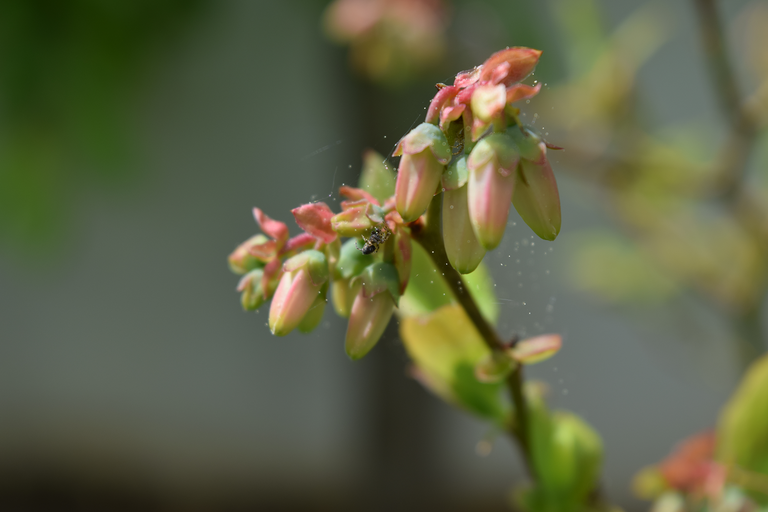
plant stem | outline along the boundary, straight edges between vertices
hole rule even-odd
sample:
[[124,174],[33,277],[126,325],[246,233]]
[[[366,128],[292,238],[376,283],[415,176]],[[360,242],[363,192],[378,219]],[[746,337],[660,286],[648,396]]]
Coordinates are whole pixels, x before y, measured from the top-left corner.
[[[437,267],[442,270],[446,282],[456,299],[463,308],[483,339],[485,343],[492,352],[503,352],[506,348],[505,344],[498,335],[495,330],[482,315],[479,308],[466,287],[460,273],[451,266],[444,248],[441,231],[442,205],[443,193],[433,198],[428,208],[426,226],[413,232],[413,238],[424,247]],[[516,419],[510,433],[514,438],[519,446],[531,477],[535,477],[530,458],[530,446],[528,410],[523,389],[522,365],[517,365],[506,379],[507,388],[515,408]]]
[[722,195],[725,201],[732,205],[738,201],[744,173],[757,131],[757,122],[744,106],[735,73],[729,59],[721,22],[715,0],[694,0],[699,17],[699,26],[711,79],[722,111],[731,126],[731,132],[723,149],[721,157],[722,173]]

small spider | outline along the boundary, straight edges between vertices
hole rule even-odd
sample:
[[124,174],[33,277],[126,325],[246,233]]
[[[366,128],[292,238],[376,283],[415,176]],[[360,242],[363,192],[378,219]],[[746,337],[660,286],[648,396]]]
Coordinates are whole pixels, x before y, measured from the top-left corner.
[[357,249],[361,251],[365,255],[369,255],[378,251],[380,244],[386,242],[392,233],[386,225],[384,225],[380,228],[376,226],[372,231],[371,235],[367,239],[361,235],[365,243],[362,248],[356,245]]

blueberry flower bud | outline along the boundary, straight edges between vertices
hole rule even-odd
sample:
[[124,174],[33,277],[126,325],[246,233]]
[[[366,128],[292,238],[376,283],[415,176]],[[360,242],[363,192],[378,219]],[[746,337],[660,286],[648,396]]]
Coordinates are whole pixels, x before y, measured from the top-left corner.
[[293,257],[286,261],[283,268],[284,272],[281,278],[271,304],[269,318],[269,326],[273,334],[283,337],[297,327],[314,303],[317,297],[322,291],[323,285],[328,279],[329,274],[327,262],[323,253],[313,250],[308,250]]
[[349,357],[354,360],[359,359],[366,355],[378,341],[383,333],[394,311],[394,307],[399,299],[399,281],[397,271],[393,265],[385,262],[377,262],[366,267],[362,274],[353,281],[353,285],[360,283],[358,292],[354,300],[351,311],[345,341],[345,348]]
[[252,247],[261,245],[268,241],[268,238],[261,233],[252,237],[238,246],[229,256],[228,261],[230,268],[234,273],[242,275],[256,268],[264,267],[264,262],[252,255],[250,249]]
[[258,309],[266,300],[263,292],[262,285],[263,270],[259,268],[246,273],[240,281],[237,287],[237,291],[241,293],[241,303],[244,310],[251,311]]
[[396,204],[396,209],[406,223],[414,221],[425,212],[435,193],[445,166],[451,160],[451,149],[443,132],[435,125],[428,123],[422,123],[409,133],[398,143],[394,156],[401,156],[398,171],[395,194]]
[[541,238],[547,240],[554,240],[559,233],[561,225],[561,215],[559,194],[555,177],[546,155],[546,145],[538,136],[528,130],[511,129],[510,133],[520,149],[522,158],[517,173],[517,183],[512,200],[517,211],[529,227]]
[[315,329],[320,323],[323,317],[327,300],[326,296],[328,287],[328,282],[326,281],[310,307],[309,310],[301,320],[298,326],[299,331],[303,333],[309,333]]
[[473,272],[484,258],[486,250],[477,239],[470,220],[467,189],[467,184],[460,188],[452,190],[445,190],[442,208],[442,228],[444,245],[449,262],[458,272],[465,274]]
[[469,155],[467,166],[469,170],[468,185],[468,205],[471,224],[479,242],[487,251],[497,247],[504,234],[515,183],[515,171],[519,161],[519,153],[512,139],[507,134],[495,133],[480,140]]
[[387,292],[381,292],[369,297],[365,295],[361,289],[355,298],[352,306],[345,341],[345,349],[348,356],[354,360],[362,358],[376,345],[393,315],[395,304]]

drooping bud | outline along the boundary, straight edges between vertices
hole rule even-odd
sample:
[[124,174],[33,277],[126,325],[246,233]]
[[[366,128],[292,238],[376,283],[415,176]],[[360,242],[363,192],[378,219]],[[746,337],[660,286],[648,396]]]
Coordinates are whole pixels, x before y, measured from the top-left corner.
[[328,280],[323,285],[319,293],[316,297],[313,303],[298,325],[299,331],[303,333],[309,333],[315,329],[320,323],[323,317],[327,300],[326,296],[328,287]]
[[487,250],[493,249],[500,243],[505,230],[515,183],[515,170],[519,161],[519,153],[512,139],[504,133],[494,133],[480,140],[469,155],[467,166],[469,170],[468,187],[469,214],[474,231],[481,245]]
[[451,160],[451,151],[444,133],[436,126],[429,123],[423,123],[408,133],[398,144],[393,156],[401,156],[398,171],[395,194],[397,210],[405,222],[411,222],[415,220],[425,212],[435,193],[445,166]]
[[254,246],[260,245],[268,241],[267,237],[262,234],[259,234],[252,237],[238,246],[228,257],[229,268],[235,273],[241,275],[246,273],[256,268],[264,267],[264,262],[260,260],[251,254],[250,248]]
[[327,262],[323,253],[313,250],[308,250],[297,255],[286,261],[283,268],[284,272],[281,278],[271,304],[269,318],[269,325],[273,335],[284,336],[296,328],[312,306],[318,295],[322,292],[323,284],[328,280],[329,274]]
[[542,239],[553,241],[559,233],[561,225],[561,215],[559,194],[555,177],[546,155],[546,145],[539,137],[527,130],[523,131],[513,129],[509,131],[520,149],[522,157],[517,173],[517,183],[512,200],[517,211],[525,222]]
[[351,310],[345,341],[345,349],[348,356],[354,360],[364,357],[375,345],[381,337],[393,314],[395,305],[388,293],[384,292],[379,293],[367,298],[361,289],[355,297]]
[[331,285],[331,297],[335,312],[340,316],[344,318],[349,318],[357,290],[352,287],[350,279],[334,279]]
[[366,355],[378,341],[383,333],[394,311],[394,307],[399,299],[399,283],[397,271],[393,265],[385,262],[377,262],[368,266],[359,277],[354,280],[353,285],[359,282],[361,285],[353,303],[345,340],[345,348],[349,357],[354,360],[359,359]]
[[246,273],[240,281],[237,287],[237,291],[241,293],[241,303],[244,310],[251,311],[258,309],[266,300],[263,292],[262,285],[263,270],[259,268]]
[[443,241],[448,259],[452,267],[462,274],[467,274],[473,272],[484,258],[486,250],[480,243],[476,236],[471,223],[469,212],[467,185],[455,190],[445,190],[442,208],[442,225]]
[[411,237],[408,228],[401,227],[395,231],[394,265],[397,271],[400,285],[399,290],[400,294],[404,293],[409,281],[411,270],[411,257],[412,253],[411,246]]

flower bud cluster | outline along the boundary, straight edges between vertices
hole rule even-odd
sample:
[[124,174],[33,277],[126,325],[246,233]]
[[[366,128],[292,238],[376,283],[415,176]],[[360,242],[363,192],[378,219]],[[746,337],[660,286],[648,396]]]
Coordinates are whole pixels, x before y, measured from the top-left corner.
[[[379,340],[408,285],[411,269],[411,228],[424,228],[419,219],[437,195],[442,194],[442,234],[448,261],[462,274],[476,270],[487,250],[495,248],[502,239],[512,203],[529,226],[541,237],[552,241],[560,229],[560,209],[556,183],[546,156],[547,145],[535,134],[520,123],[514,102],[534,96],[541,87],[518,83],[533,71],[541,52],[526,48],[511,48],[492,55],[482,66],[457,75],[452,86],[441,86],[430,105],[425,122],[413,129],[398,143],[394,154],[401,157],[396,182],[377,156],[368,154],[361,188],[341,187],[341,212],[335,213],[324,203],[305,204],[291,211],[303,233],[291,238],[286,224],[272,219],[255,207],[254,215],[263,232],[242,243],[229,257],[230,269],[243,276],[238,286],[244,310],[255,310],[271,299],[268,324],[272,333],[281,337],[297,329],[308,333],[320,324],[329,291],[337,314],[349,318],[345,344],[347,354],[354,360],[365,356]],[[351,238],[342,244],[341,237]]]
[[[254,215],[263,232],[249,239],[234,250],[229,259],[230,268],[242,277],[238,289],[245,310],[256,310],[270,299],[269,326],[274,335],[283,336],[297,328],[303,332],[311,332],[321,322],[330,288],[335,310],[342,316],[349,318],[345,349],[352,359],[359,359],[370,351],[382,335],[407,285],[410,272],[410,231],[399,214],[395,211],[394,198],[389,198],[384,204],[364,190],[344,186],[339,191],[347,199],[341,203],[342,211],[336,215],[324,202],[306,204],[292,210],[295,220],[304,233],[290,239],[286,224],[269,218],[258,208],[254,209]],[[342,245],[340,237],[353,238]]]
[[503,236],[512,203],[528,226],[543,239],[554,240],[561,228],[560,203],[556,182],[546,154],[547,143],[520,122],[519,111],[512,103],[537,95],[541,84],[533,86],[519,83],[535,70],[541,51],[515,46],[495,53],[482,65],[457,75],[452,85],[438,84],[438,91],[430,104],[425,122],[413,129],[397,145],[393,156],[400,156],[395,196],[396,209],[406,222],[414,221],[425,212],[434,195],[444,192],[442,225],[445,248],[449,261],[461,274],[474,271],[487,251],[498,246]]

